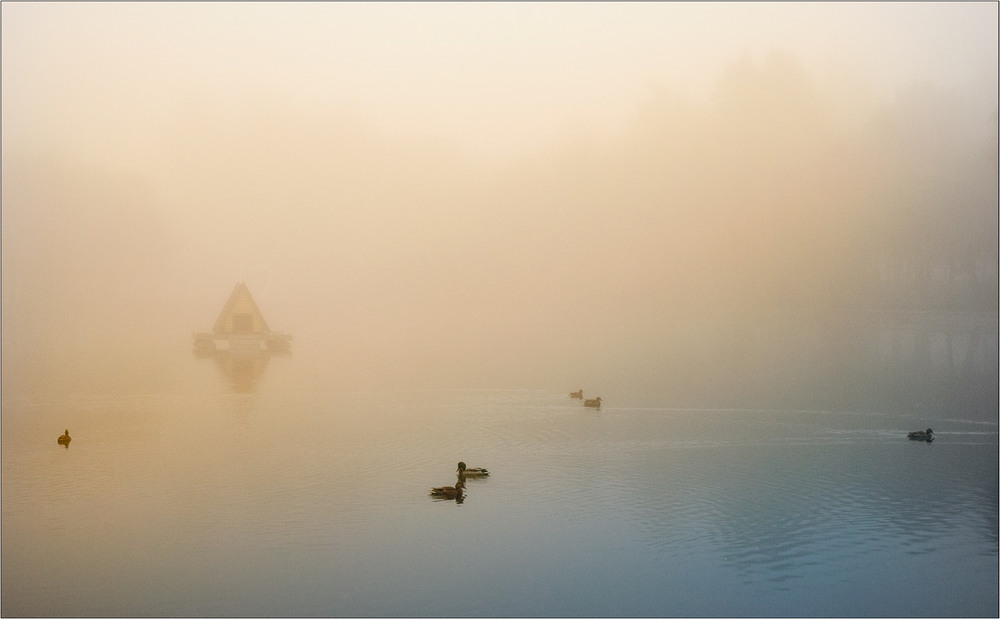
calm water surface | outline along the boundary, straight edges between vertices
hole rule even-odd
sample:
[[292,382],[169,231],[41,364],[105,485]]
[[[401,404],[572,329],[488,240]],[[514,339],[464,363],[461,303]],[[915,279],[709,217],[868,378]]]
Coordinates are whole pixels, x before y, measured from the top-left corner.
[[[3,404],[2,605],[3,615],[142,616],[324,615],[383,616],[646,616],[653,615],[996,616],[998,612],[998,444],[996,423],[966,421],[946,412],[930,418],[867,412],[627,408],[608,401],[601,411],[586,409],[560,391],[463,391],[343,393],[234,393],[5,400]],[[457,460],[491,469],[488,479],[470,480],[463,503],[430,499],[430,487],[453,484]],[[939,433],[933,444],[907,441],[904,432],[930,425]],[[75,437],[68,450],[55,444],[65,425]]]

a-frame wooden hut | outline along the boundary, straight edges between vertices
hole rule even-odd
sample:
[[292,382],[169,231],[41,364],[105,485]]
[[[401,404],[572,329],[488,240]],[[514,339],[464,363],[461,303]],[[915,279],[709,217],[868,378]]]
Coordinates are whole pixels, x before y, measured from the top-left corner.
[[216,320],[211,332],[195,333],[195,346],[198,351],[211,352],[221,349],[248,348],[266,348],[272,350],[285,350],[289,348],[291,338],[290,334],[273,332],[268,325],[245,283],[240,281],[234,288]]
[[212,331],[218,335],[239,334],[265,334],[271,331],[257,305],[244,282],[240,282],[236,285],[214,324]]

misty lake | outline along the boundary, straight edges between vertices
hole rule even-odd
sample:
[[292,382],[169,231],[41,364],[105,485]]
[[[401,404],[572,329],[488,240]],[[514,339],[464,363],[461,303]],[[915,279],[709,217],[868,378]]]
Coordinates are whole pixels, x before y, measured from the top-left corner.
[[[882,411],[724,409],[629,406],[607,397],[601,410],[585,408],[566,391],[527,389],[336,392],[281,388],[265,379],[256,389],[143,395],[7,398],[3,404],[3,615],[8,616],[675,616],[783,615],[818,616],[995,616],[998,611],[998,435],[995,421],[969,420],[946,410],[928,417]],[[489,478],[468,480],[464,502],[433,500],[430,487],[454,484],[457,461],[490,469]],[[906,440],[906,431],[931,425],[938,436],[931,444]],[[74,437],[68,448],[55,444],[65,425]]]
[[[1000,441],[999,2],[462,2],[0,2],[3,41],[0,282],[0,616],[113,617],[353,616],[368,617],[1000,616]],[[469,481],[462,501],[434,499],[431,488],[454,485],[459,460],[492,473]],[[906,433],[931,427],[936,441],[911,441]],[[603,398],[600,410],[568,395]]]

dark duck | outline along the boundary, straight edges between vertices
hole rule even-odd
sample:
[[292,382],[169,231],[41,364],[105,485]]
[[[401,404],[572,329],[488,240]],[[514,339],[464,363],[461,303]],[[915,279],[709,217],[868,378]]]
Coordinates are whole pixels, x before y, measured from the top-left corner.
[[933,432],[931,428],[929,428],[924,431],[923,430],[919,431],[909,432],[907,436],[911,440],[923,441],[930,442],[934,440],[933,436]]
[[432,488],[430,492],[430,496],[441,499],[450,499],[461,500],[463,496],[464,484],[460,479],[453,487],[451,486]]
[[64,434],[59,436],[57,440],[57,444],[68,446],[71,440],[68,429],[66,429]]
[[588,399],[584,401],[584,406],[588,407],[599,408],[601,407],[601,397],[599,396],[594,399]]

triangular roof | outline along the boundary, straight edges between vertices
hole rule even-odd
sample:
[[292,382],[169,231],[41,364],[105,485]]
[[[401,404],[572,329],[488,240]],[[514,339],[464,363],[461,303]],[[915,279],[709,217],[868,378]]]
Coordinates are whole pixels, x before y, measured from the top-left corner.
[[244,282],[238,282],[234,288],[215,323],[212,330],[216,333],[230,333],[234,331],[233,320],[233,314],[249,314],[252,319],[252,332],[259,333],[266,333],[270,330],[257,305]]

